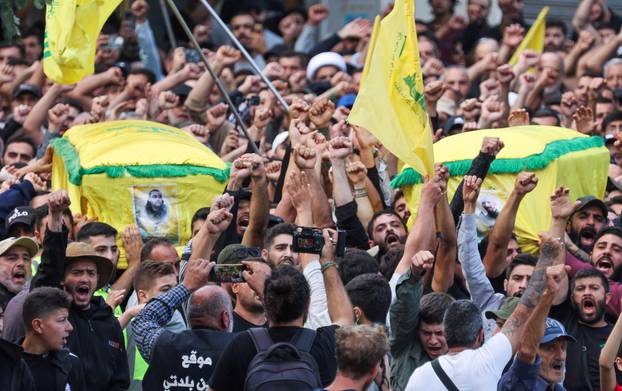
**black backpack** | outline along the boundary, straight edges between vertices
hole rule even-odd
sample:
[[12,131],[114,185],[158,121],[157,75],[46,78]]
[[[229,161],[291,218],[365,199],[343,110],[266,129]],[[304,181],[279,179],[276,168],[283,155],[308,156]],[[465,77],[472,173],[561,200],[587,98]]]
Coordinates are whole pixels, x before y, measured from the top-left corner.
[[284,342],[274,343],[266,328],[252,328],[248,331],[258,353],[251,361],[248,367],[244,389],[248,391],[279,391],[284,390],[311,391],[322,387],[318,367],[314,358],[309,353],[315,338],[315,331],[303,328],[299,330],[297,334],[291,342]]

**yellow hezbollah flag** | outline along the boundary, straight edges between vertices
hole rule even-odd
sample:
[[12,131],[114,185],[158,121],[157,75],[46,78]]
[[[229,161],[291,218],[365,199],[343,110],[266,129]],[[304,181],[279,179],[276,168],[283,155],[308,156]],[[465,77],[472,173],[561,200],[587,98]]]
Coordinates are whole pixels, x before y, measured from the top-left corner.
[[78,82],[85,76],[94,72],[94,62],[97,38],[104,24],[121,0],[46,0],[46,25],[44,39],[43,65],[46,76],[55,82],[62,84],[72,84]]
[[521,53],[526,49],[530,49],[538,53],[542,53],[544,48],[544,41],[546,25],[546,17],[550,8],[546,6],[543,7],[534,23],[530,28],[511,58],[508,64],[514,65],[518,62]]
[[[133,120],[125,120],[77,126],[67,131],[63,137],[51,141],[54,152],[52,174],[53,190],[66,189],[70,195],[72,212],[92,217],[111,225],[120,231],[130,224],[136,224],[145,240],[154,237],[166,237],[178,246],[184,246],[191,236],[191,218],[199,208],[210,206],[213,197],[223,192],[227,178],[227,166],[219,157],[189,134],[179,129],[153,122]],[[120,267],[125,267],[125,260]]]
[[[605,190],[610,156],[600,136],[589,137],[569,129],[544,126],[520,126],[501,129],[492,129],[469,132],[447,137],[434,144],[434,150],[437,161],[447,166],[451,175],[448,185],[448,194],[451,199],[463,177],[469,170],[472,160],[479,152],[483,137],[498,137],[506,144],[493,162],[483,183],[476,207],[478,219],[478,234],[482,237],[490,230],[509,195],[513,190],[516,175],[522,171],[535,172],[539,179],[537,187],[524,198],[519,208],[514,231],[523,250],[533,252],[538,251],[538,233],[548,230],[551,221],[550,196],[558,186],[564,186],[570,189],[571,200],[587,195],[593,195],[602,199]],[[394,187],[402,187],[412,215],[410,225],[418,209],[422,178],[413,168],[407,167],[390,183]]]
[[362,78],[360,90],[348,119],[350,123],[366,128],[380,140],[384,146],[402,161],[415,168],[419,173],[433,173],[433,162],[432,135],[426,110],[423,82],[423,76],[421,71],[414,19],[414,0],[397,0],[392,11],[381,21],[376,17]]

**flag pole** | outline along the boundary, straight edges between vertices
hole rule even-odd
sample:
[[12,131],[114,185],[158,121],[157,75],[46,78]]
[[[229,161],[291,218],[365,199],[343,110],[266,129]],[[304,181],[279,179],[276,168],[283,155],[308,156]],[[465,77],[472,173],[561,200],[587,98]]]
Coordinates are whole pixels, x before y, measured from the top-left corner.
[[200,0],[201,2],[206,8],[213,18],[241,52],[254,71],[263,81],[273,93],[286,112],[289,112],[289,107],[282,96],[270,81],[259,68],[249,53],[234,35],[209,3],[205,0]]
[[170,16],[166,7],[164,0],[159,0],[160,7],[162,11],[165,27],[171,46],[173,49],[177,47],[177,43],[175,38],[170,20]]
[[219,90],[226,102],[229,106],[236,120],[245,136],[248,140],[254,153],[260,154],[259,150],[251,138],[247,128],[242,119],[237,109],[231,99],[224,85],[213,70],[199,45],[175,4],[174,5],[174,0],[166,0],[178,21],[179,22],[192,45],[198,53]]

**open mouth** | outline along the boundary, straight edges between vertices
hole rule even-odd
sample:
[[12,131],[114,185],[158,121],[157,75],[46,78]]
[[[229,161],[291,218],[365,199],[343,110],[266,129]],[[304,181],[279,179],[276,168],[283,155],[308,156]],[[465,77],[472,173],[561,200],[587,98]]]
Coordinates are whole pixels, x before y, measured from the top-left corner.
[[239,216],[238,222],[238,226],[241,227],[247,227],[249,224],[249,216],[247,215],[241,215],[243,216]]
[[393,234],[388,234],[385,239],[385,244],[386,242],[387,246],[391,246],[399,243],[399,238],[397,235]]
[[282,265],[288,265],[293,266],[294,264],[293,259],[289,257],[286,257],[282,259],[280,263]]
[[596,302],[591,298],[584,298],[582,302],[583,313],[586,315],[591,315],[595,314],[596,310]]
[[21,270],[18,271],[17,271],[13,274],[12,278],[14,282],[25,282],[26,280],[26,275],[25,271]]
[[441,347],[428,347],[428,350],[430,354],[434,356],[438,356],[442,354]]
[[606,270],[613,269],[613,263],[611,259],[608,255],[602,255],[598,260],[595,265],[597,269],[601,270]]
[[580,237],[582,240],[590,243],[593,242],[596,236],[596,232],[595,229],[590,226],[589,226],[587,227],[586,227],[580,231]]
[[564,366],[562,362],[555,362],[551,364],[551,368],[556,371],[560,371],[561,372],[563,370]]
[[87,285],[83,285],[75,288],[75,296],[77,300],[82,302],[87,301],[91,298],[89,297],[90,293],[90,289]]

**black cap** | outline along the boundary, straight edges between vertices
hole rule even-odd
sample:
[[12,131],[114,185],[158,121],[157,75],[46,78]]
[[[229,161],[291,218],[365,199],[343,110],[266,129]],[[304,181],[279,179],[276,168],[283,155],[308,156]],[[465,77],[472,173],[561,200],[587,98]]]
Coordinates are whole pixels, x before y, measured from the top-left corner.
[[605,203],[601,200],[592,195],[581,197],[577,200],[581,202],[575,211],[579,211],[584,209],[590,206],[598,207],[602,212],[604,217],[606,218],[608,214],[608,209]]
[[13,97],[14,99],[25,93],[29,93],[33,95],[37,98],[41,98],[42,94],[42,93],[41,89],[37,86],[31,84],[23,83],[22,83],[15,89],[13,93]]
[[183,102],[187,97],[191,91],[192,89],[191,87],[184,83],[183,83],[174,87],[171,91],[176,95],[180,97],[180,103],[184,103]]
[[461,116],[453,116],[448,118],[443,128],[443,134],[446,135],[450,135],[453,130],[457,129],[461,130],[463,127],[465,122],[463,117]]
[[26,206],[21,207],[17,207],[11,211],[7,217],[5,222],[6,232],[8,232],[12,226],[18,223],[22,223],[30,227],[34,227],[36,219],[35,212],[33,208]]

